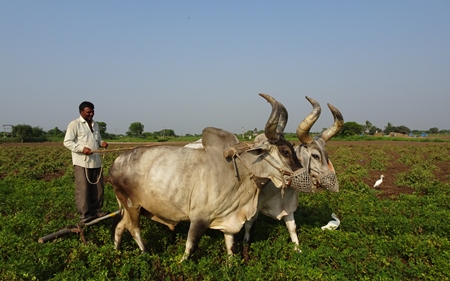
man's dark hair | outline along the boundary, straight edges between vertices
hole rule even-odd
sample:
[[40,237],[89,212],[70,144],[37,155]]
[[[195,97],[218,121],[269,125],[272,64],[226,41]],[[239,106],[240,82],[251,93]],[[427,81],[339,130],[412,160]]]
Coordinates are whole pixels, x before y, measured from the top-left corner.
[[94,104],[88,101],[83,101],[79,106],[79,112],[82,112],[84,109],[85,108],[87,107],[93,110],[94,110]]

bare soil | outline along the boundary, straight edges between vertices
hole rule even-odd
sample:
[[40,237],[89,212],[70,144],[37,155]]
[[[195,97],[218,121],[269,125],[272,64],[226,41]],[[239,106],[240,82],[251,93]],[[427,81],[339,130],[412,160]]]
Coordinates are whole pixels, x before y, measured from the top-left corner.
[[[391,161],[389,169],[382,172],[384,176],[382,184],[377,189],[382,192],[378,196],[378,198],[388,198],[395,199],[400,194],[411,194],[416,190],[407,186],[396,186],[394,183],[398,174],[410,170],[407,166],[398,161]],[[427,146],[431,144],[438,145],[440,143],[418,142],[388,141],[329,141],[326,146],[369,146],[367,145],[375,146],[393,145],[404,146]],[[450,174],[450,166],[446,163],[437,164],[439,169],[436,175],[437,180],[444,182],[447,181]],[[377,180],[380,179],[380,172],[371,170],[373,171],[369,171],[369,176],[363,180],[368,186],[372,187]],[[397,159],[401,156],[397,153],[391,152],[392,159]]]

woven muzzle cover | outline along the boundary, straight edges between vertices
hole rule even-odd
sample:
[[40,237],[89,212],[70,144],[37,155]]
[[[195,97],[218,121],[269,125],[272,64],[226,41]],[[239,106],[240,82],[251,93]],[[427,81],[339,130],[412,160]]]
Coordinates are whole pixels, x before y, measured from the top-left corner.
[[330,172],[323,174],[320,178],[320,185],[328,191],[337,192],[339,191],[339,187],[337,178],[335,173],[331,172]]
[[307,169],[302,168],[296,171],[290,176],[286,176],[286,180],[288,180],[292,179],[289,187],[290,187],[300,192],[310,193],[315,191],[311,180],[310,174],[309,174]]

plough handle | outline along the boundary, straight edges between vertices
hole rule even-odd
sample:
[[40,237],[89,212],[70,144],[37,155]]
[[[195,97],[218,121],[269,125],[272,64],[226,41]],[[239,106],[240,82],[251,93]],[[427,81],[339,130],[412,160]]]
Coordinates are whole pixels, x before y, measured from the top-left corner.
[[81,224],[79,225],[84,226],[88,226],[93,225],[97,223],[106,219],[112,218],[113,217],[117,215],[121,211],[116,211],[112,213],[110,213],[102,217],[97,218],[87,223]]
[[39,237],[38,242],[42,244],[43,243],[47,242],[62,236],[66,235],[73,232],[69,228],[65,228],[56,232],[40,238]]
[[86,226],[94,225],[95,224],[106,219],[112,218],[113,217],[120,213],[120,211],[116,211],[114,212],[106,215],[102,217],[97,218],[94,220],[90,222],[86,223],[78,223],[77,227],[75,228],[65,228],[60,230],[56,232],[40,238],[38,240],[39,243],[44,243],[55,239],[61,237],[70,233],[82,233],[83,228]]

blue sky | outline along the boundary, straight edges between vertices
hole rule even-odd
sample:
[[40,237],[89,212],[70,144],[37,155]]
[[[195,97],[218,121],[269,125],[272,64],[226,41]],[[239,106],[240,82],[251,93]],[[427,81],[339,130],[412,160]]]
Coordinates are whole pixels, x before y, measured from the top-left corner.
[[78,104],[87,99],[96,105],[95,120],[106,122],[109,133],[125,133],[132,122],[141,122],[147,132],[172,129],[179,135],[200,133],[204,127],[213,126],[239,133],[243,130],[263,129],[270,112],[270,105],[257,94],[261,92],[271,95],[284,104],[289,112],[289,120],[285,132],[295,132],[296,127],[311,110],[311,106],[304,97],[309,95],[322,105],[322,114],[312,131],[319,131],[332,124],[332,116],[325,104],[331,103],[341,110],[345,120],[363,124],[368,120],[383,130],[389,121],[395,126],[405,125],[411,129],[427,130],[432,127],[450,130],[450,1],[427,1],[349,1],[0,1],[0,124],[27,124],[48,130],[57,127],[63,131],[69,122],[78,117]]

